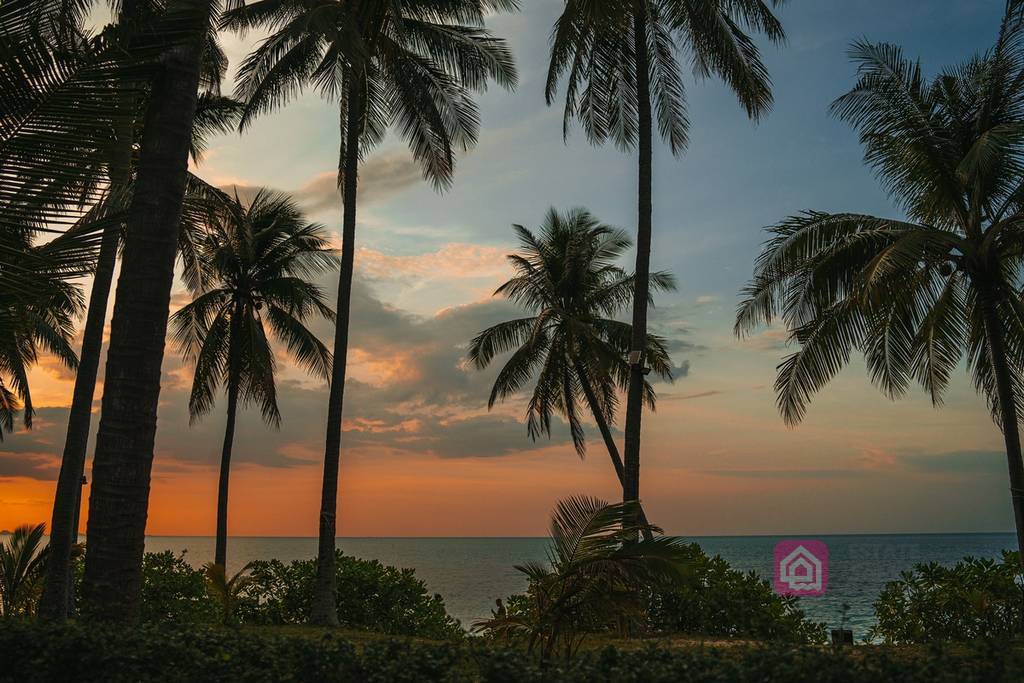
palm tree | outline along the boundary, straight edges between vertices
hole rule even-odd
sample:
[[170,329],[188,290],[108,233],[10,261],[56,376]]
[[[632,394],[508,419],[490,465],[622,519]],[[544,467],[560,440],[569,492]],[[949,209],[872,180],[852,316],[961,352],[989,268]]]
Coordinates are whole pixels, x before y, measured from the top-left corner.
[[[133,160],[133,142],[140,132],[140,118],[134,114],[140,107],[139,91],[146,87],[129,78],[121,78],[121,108],[116,119],[118,126],[114,147],[105,168],[109,187],[90,212],[79,220],[80,230],[100,230],[101,237],[82,337],[81,363],[76,374],[67,432],[53,504],[50,539],[50,560],[47,565],[47,577],[39,614],[50,621],[63,621],[72,603],[70,573],[71,550],[78,541],[78,523],[87,448],[92,417],[92,406],[109,298],[125,219],[134,189]],[[189,154],[194,163],[198,163],[209,135],[233,129],[241,110],[238,103],[216,93],[226,67],[217,44],[208,44],[204,54],[204,77],[193,124]],[[186,281],[202,282],[204,276],[193,256],[194,246],[212,208],[223,204],[228,199],[193,173],[188,172],[178,245]],[[139,3],[121,2],[120,25],[130,25],[134,13],[140,13]],[[70,574],[68,580],[60,581],[61,572]]]
[[644,386],[648,299],[652,234],[652,201],[653,107],[657,115],[659,131],[675,155],[686,147],[689,123],[686,113],[685,92],[678,57],[680,49],[689,51],[698,77],[719,77],[733,90],[750,118],[757,120],[772,104],[770,79],[748,31],[762,32],[775,43],[784,40],[783,28],[770,9],[784,0],[606,0],[566,0],[565,9],[554,26],[546,93],[548,105],[554,101],[560,79],[567,73],[564,132],[567,136],[572,119],[578,119],[592,145],[612,141],[623,150],[638,150],[638,223],[630,356],[630,377],[626,404],[624,465],[624,500],[639,500],[640,437]]
[[[473,625],[475,631],[507,639],[525,636],[529,652],[539,649],[540,658],[546,659],[560,651],[569,658],[588,631],[620,628],[642,613],[642,600],[646,590],[683,579],[689,556],[688,546],[676,538],[658,535],[662,530],[645,523],[637,524],[636,503],[609,503],[586,496],[574,496],[559,502],[552,515],[548,566],[537,561],[515,566],[529,581],[525,605],[518,606],[510,602],[510,609]],[[642,541],[634,540],[644,531],[648,537]]]
[[349,304],[353,271],[359,163],[392,125],[407,139],[413,156],[435,188],[446,189],[452,181],[456,149],[468,149],[478,137],[479,117],[471,93],[484,90],[490,78],[507,88],[513,88],[517,80],[512,57],[502,40],[493,37],[483,28],[486,12],[515,9],[517,0],[354,0],[260,0],[225,14],[224,25],[239,31],[261,26],[275,31],[240,66],[238,91],[247,104],[240,124],[244,128],[255,115],[280,107],[305,86],[312,86],[328,99],[338,100],[341,124],[339,180],[343,199],[342,249],[332,376],[328,410],[320,522],[317,579],[310,620],[320,624],[337,624],[335,556],[337,489],[349,324]]
[[42,353],[49,353],[70,369],[78,368],[78,360],[71,346],[74,330],[74,321],[83,306],[80,290],[67,280],[86,273],[90,249],[82,246],[76,234],[66,234],[39,246],[31,246],[32,234],[19,234],[12,230],[0,228],[0,251],[3,255],[0,276],[0,437],[14,428],[14,416],[20,409],[26,427],[31,428],[35,412],[28,373]]
[[[631,339],[630,324],[614,319],[631,300],[635,280],[616,264],[632,243],[623,231],[602,224],[585,210],[578,209],[562,214],[551,208],[543,222],[539,236],[520,225],[513,226],[522,247],[521,252],[507,256],[517,274],[495,291],[533,314],[489,327],[474,338],[467,354],[477,369],[485,369],[498,354],[513,352],[496,378],[488,402],[488,408],[522,390],[536,375],[536,383],[527,407],[527,429],[531,439],[550,433],[552,413],[565,417],[577,452],[582,458],[586,448],[579,407],[584,404],[597,424],[621,485],[624,479],[623,465],[609,425],[614,423],[619,391],[625,389],[630,378],[627,355]],[[661,337],[646,335],[647,357],[655,372],[671,381],[671,363]],[[653,289],[670,290],[676,285],[668,273],[652,273],[650,282]],[[653,387],[645,381],[645,401],[653,410],[656,398]]]
[[47,557],[47,549],[42,545],[46,526],[39,524],[34,526],[24,525],[17,527],[6,543],[0,543],[0,615],[8,617],[19,615],[31,614],[38,596]]
[[83,608],[96,619],[111,621],[136,621],[140,605],[141,570],[160,385],[160,377],[183,200],[193,120],[202,76],[202,56],[219,3],[214,0],[173,0],[161,15],[174,30],[164,37],[166,47],[150,87],[140,144],[110,336],[101,415],[95,450],[88,525],[89,542],[83,585]]
[[210,280],[209,286],[194,289],[194,299],[171,317],[172,336],[188,362],[195,366],[189,406],[191,421],[195,422],[212,409],[218,388],[223,384],[227,399],[227,419],[221,459],[217,507],[215,565],[226,566],[228,483],[238,401],[258,404],[264,421],[276,427],[280,422],[275,383],[276,362],[265,327],[284,344],[301,367],[326,379],[330,377],[331,353],[304,324],[313,314],[334,320],[321,289],[306,279],[321,275],[336,266],[323,226],[307,223],[293,201],[283,194],[260,190],[246,207],[238,201],[213,220],[207,240],[199,245],[197,256]]
[[978,391],[985,396],[1004,437],[1018,541],[1024,551],[1024,476],[1018,427],[1024,405],[1024,304],[1021,299],[1020,276],[1024,255],[1024,63],[1024,2],[1010,1],[994,48],[927,80],[918,62],[906,59],[898,46],[860,42],[853,44],[851,54],[860,69],[855,88],[832,103],[833,112],[858,130],[867,161],[907,217],[903,220],[853,213],[804,212],[775,225],[737,313],[736,331],[740,335],[781,318],[798,349],[780,363],[775,387],[782,416],[792,426],[803,418],[810,400],[858,351],[864,354],[872,381],[892,399],[904,395],[913,381],[921,384],[938,407],[954,370],[964,357]]

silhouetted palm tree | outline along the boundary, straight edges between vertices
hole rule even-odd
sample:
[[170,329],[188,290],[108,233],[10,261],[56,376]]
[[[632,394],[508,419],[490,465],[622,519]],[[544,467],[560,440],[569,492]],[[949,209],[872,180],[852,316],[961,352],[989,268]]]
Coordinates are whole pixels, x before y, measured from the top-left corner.
[[7,230],[0,230],[0,251],[3,255],[0,267],[0,437],[13,429],[16,412],[23,411],[24,426],[31,428],[35,412],[28,373],[43,353],[50,353],[68,368],[77,369],[78,360],[71,346],[74,335],[74,320],[82,309],[83,303],[80,290],[66,280],[88,270],[86,250],[76,245],[65,252],[65,243],[78,243],[74,235],[62,236],[36,248],[27,244],[32,235],[19,235]]
[[94,456],[83,599],[84,609],[96,619],[131,622],[138,618],[145,531],[164,346],[191,140],[199,89],[203,76],[203,53],[220,3],[215,0],[171,0],[160,16],[172,30],[160,36],[166,47],[148,92],[132,195],[126,225],[126,236],[111,328],[101,414]]
[[736,330],[739,335],[780,319],[799,348],[779,365],[776,387],[779,408],[788,425],[802,420],[810,400],[849,360],[854,350],[864,354],[872,381],[893,399],[904,394],[916,380],[939,406],[951,375],[964,357],[977,389],[985,395],[1004,436],[1019,546],[1024,550],[1024,476],[1018,427],[1024,404],[1024,305],[1019,280],[1024,259],[1024,16],[1024,2],[1011,1],[993,49],[926,79],[919,63],[906,59],[898,46],[855,42],[851,53],[859,68],[859,80],[851,91],[834,102],[832,111],[859,131],[866,159],[907,217],[904,221],[853,213],[804,212],[770,229],[772,236],[758,262],[738,312]]
[[322,226],[307,222],[289,197],[261,189],[246,207],[238,202],[219,213],[209,227],[210,235],[198,246],[197,257],[210,283],[194,291],[194,299],[171,316],[172,337],[194,368],[193,383],[189,404],[190,418],[193,423],[212,409],[218,388],[223,385],[227,399],[227,418],[220,467],[217,507],[215,565],[226,566],[228,484],[238,402],[257,404],[265,421],[277,427],[280,421],[275,382],[276,361],[266,329],[285,345],[300,366],[325,380],[330,376],[331,354],[304,323],[314,315],[334,319],[320,288],[308,281],[337,266]]
[[[474,630],[508,639],[524,636],[530,653],[537,649],[542,659],[561,653],[568,657],[576,650],[589,629],[616,628],[620,629],[642,611],[640,604],[646,590],[679,581],[684,577],[689,556],[688,547],[677,538],[658,535],[662,529],[636,521],[639,511],[635,502],[611,504],[588,496],[574,496],[559,502],[552,514],[548,563],[528,562],[515,567],[529,580],[526,599],[519,609],[495,614],[494,618],[474,623]],[[646,539],[638,543],[635,539],[642,533]]]
[[781,4],[783,0],[568,0],[554,28],[546,92],[547,103],[553,103],[561,77],[567,75],[564,132],[576,118],[594,145],[610,140],[623,149],[637,148],[639,177],[637,242],[630,355],[631,372],[626,405],[624,464],[624,500],[639,500],[640,441],[644,380],[652,221],[652,191],[653,116],[656,112],[659,131],[675,155],[686,147],[689,124],[679,58],[680,51],[689,52],[698,77],[719,77],[733,90],[750,118],[757,119],[772,106],[770,79],[748,31],[763,32],[773,43],[784,39],[783,29],[769,7]]
[[[533,315],[493,325],[473,339],[467,355],[478,369],[486,368],[497,355],[512,352],[496,379],[488,401],[488,408],[536,382],[527,407],[527,431],[532,439],[550,432],[553,412],[566,418],[575,448],[581,457],[585,454],[585,442],[579,406],[584,404],[599,428],[621,485],[624,466],[609,426],[614,423],[619,390],[625,390],[629,380],[628,352],[631,338],[630,325],[615,319],[632,298],[634,279],[616,264],[632,244],[623,231],[602,224],[582,208],[562,214],[551,208],[537,235],[520,225],[513,226],[521,245],[521,252],[507,256],[517,274],[495,291],[528,311]],[[654,335],[647,335],[647,356],[655,372],[671,381],[671,363],[662,339]],[[673,290],[675,281],[665,272],[651,275],[652,289]],[[656,397],[653,388],[645,381],[645,400],[653,410]]]
[[[60,574],[69,567],[71,547],[76,540],[81,488],[110,289],[127,208],[132,196],[134,144],[141,133],[142,113],[153,61],[163,52],[147,33],[161,5],[153,0],[124,0],[119,3],[118,22],[91,36],[81,30],[82,13],[92,1],[42,0],[36,3],[9,3],[0,7],[0,22],[7,30],[1,38],[4,73],[16,75],[0,84],[0,100],[7,106],[0,120],[0,155],[10,172],[4,175],[0,204],[6,204],[0,224],[36,215],[55,227],[75,221],[73,229],[99,242],[84,329],[80,362],[76,375],[53,511],[48,574],[39,616],[57,621],[67,617],[69,581]],[[231,118],[238,106],[216,93],[227,62],[216,40],[208,40],[204,54],[202,93],[193,126],[193,157],[211,131],[234,127]],[[189,176],[193,202],[208,191],[196,177]],[[189,231],[182,230],[182,254],[188,255]],[[55,23],[62,31],[38,30]],[[188,223],[192,211],[186,211],[183,222]]]
[[311,86],[327,98],[338,101],[342,128],[339,173],[343,199],[342,249],[333,368],[329,401],[319,536],[318,573],[311,618],[314,623],[337,624],[335,556],[337,490],[356,220],[357,175],[360,161],[394,124],[409,146],[424,175],[440,190],[452,183],[456,150],[469,148],[478,138],[479,119],[471,93],[484,90],[491,78],[509,89],[517,82],[512,57],[504,42],[483,29],[486,12],[516,8],[516,0],[350,0],[259,0],[225,15],[224,26],[238,30],[263,27],[275,30],[240,66],[238,92],[247,104],[241,122],[243,129],[255,115],[280,107],[305,86]]

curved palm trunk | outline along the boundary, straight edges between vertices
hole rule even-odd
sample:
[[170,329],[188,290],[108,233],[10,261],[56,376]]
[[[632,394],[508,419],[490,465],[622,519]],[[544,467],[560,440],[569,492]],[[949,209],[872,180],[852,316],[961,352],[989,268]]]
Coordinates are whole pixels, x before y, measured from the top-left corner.
[[624,466],[617,447],[594,391],[579,363],[574,363],[577,376],[579,380],[589,407],[600,431],[621,486],[624,480]]
[[239,367],[236,343],[239,333],[237,319],[241,312],[236,306],[231,323],[231,338],[229,342],[229,354],[231,366],[228,372],[227,415],[220,467],[218,489],[215,552],[215,564],[226,567],[227,523],[230,465],[235,428],[239,387]]
[[[121,226],[112,222],[103,233],[91,290],[78,369],[76,375],[65,443],[54,501],[50,531],[49,551],[43,589],[38,610],[39,617],[45,621],[62,622],[69,616],[74,601],[70,562],[72,546],[77,543],[83,480],[97,375],[102,351],[103,331],[107,315],[109,295],[116,263]],[[116,197],[130,182],[134,126],[129,122],[116,131],[116,150],[109,170],[110,197]],[[138,0],[122,0],[118,20],[122,25],[135,18],[138,8]],[[131,106],[131,99],[126,99],[125,106]]]
[[[580,380],[586,400],[604,441],[621,486],[624,482],[624,467],[617,446],[611,433],[610,428],[601,410],[595,393],[578,364],[576,364],[576,373]],[[646,526],[649,521],[641,505],[639,509],[640,523]],[[645,539],[649,540],[654,537],[650,529],[644,529],[643,534]]]
[[986,337],[994,376],[1008,464],[1011,497],[1021,561],[1024,565],[1024,463],[1022,459],[1016,404],[1008,365],[1003,331],[996,307],[994,295],[990,292],[982,292],[981,304]]
[[201,47],[212,4],[208,1],[198,4],[204,30],[166,54],[160,74],[155,77],[145,118],[136,184],[128,215],[128,229],[111,328],[102,410],[93,467],[83,599],[86,615],[100,621],[137,622],[140,607],[141,567],[144,545],[162,363],[191,132],[199,84]]
[[362,98],[359,84],[353,78],[348,95],[347,119],[345,123],[346,146],[343,185],[343,227],[332,375],[328,408],[321,507],[320,511],[317,574],[311,608],[311,623],[321,625],[337,625],[336,576],[335,539],[344,389],[346,373],[351,291],[354,266],[354,245],[356,222],[360,128],[362,112]]
[[647,44],[647,23],[645,3],[639,0],[635,3],[634,28],[639,127],[638,136],[638,222],[634,292],[632,321],[631,356],[640,360],[631,364],[625,420],[623,502],[639,501],[640,444],[644,381],[644,366],[643,351],[646,347],[650,259],[652,232],[652,122]]
[[77,540],[77,525],[81,503],[82,479],[84,472],[91,421],[92,404],[102,347],[103,330],[106,318],[108,300],[116,260],[120,226],[113,224],[104,229],[90,297],[78,370],[76,376],[65,444],[53,506],[48,557],[43,591],[38,610],[39,617],[45,621],[60,622],[67,618],[71,601],[70,561],[72,547]]

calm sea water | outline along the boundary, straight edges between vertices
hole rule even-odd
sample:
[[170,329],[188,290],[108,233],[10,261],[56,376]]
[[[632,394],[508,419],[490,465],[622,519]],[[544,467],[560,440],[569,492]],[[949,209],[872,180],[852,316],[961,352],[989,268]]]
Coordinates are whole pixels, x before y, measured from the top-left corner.
[[[512,566],[527,560],[545,560],[547,541],[542,538],[340,538],[337,545],[348,555],[377,560],[389,565],[414,568],[429,590],[443,595],[449,612],[467,627],[476,620],[488,616],[496,598],[523,591],[526,581]],[[1002,550],[1015,546],[1014,534],[926,534],[922,535],[852,535],[816,537],[829,545],[829,586],[824,597],[801,598],[803,607],[810,617],[837,627],[842,617],[842,604],[850,605],[846,624],[853,628],[859,640],[873,623],[872,605],[885,583],[920,561],[952,564],[964,556],[999,558]],[[771,580],[774,544],[784,537],[697,537],[689,539],[698,542],[708,554],[719,554],[736,569],[755,572]],[[315,556],[317,539],[236,537],[229,541],[229,571],[235,571],[250,560],[276,558],[285,562]],[[196,567],[213,559],[214,539],[209,537],[148,537],[146,550],[184,552],[187,560]]]

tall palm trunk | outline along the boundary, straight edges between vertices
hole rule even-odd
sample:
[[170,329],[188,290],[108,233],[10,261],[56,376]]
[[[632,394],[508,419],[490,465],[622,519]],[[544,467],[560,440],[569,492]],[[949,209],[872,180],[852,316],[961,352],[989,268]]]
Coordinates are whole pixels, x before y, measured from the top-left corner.
[[[616,444],[593,389],[578,363],[576,363],[575,367],[589,407],[601,434],[616,472],[620,485],[624,484],[624,467]],[[646,526],[648,521],[645,511],[639,506],[640,522]],[[645,528],[643,532],[644,537],[648,540],[654,536],[651,531]]]
[[209,0],[190,5],[188,11],[198,11],[195,35],[184,44],[169,50],[153,84],[145,118],[135,189],[129,210],[127,235],[113,316],[101,416],[94,459],[83,597],[86,615],[101,621],[137,622],[140,607],[141,567],[144,546],[161,371],[192,124],[196,106],[202,48],[212,4]]
[[[73,586],[70,563],[72,546],[77,542],[84,471],[91,425],[92,407],[103,342],[103,332],[107,315],[109,295],[116,263],[121,226],[118,222],[111,222],[103,232],[94,275],[70,410],[67,431],[52,513],[48,558],[43,590],[38,610],[39,617],[45,621],[62,622],[69,615],[73,601]],[[109,200],[120,201],[130,182],[133,148],[134,122],[125,116],[116,134],[116,145],[109,171]],[[118,20],[122,26],[134,19],[138,10],[138,0],[122,0]],[[124,107],[133,106],[130,88],[126,88]]]
[[350,80],[345,126],[346,144],[344,164],[342,253],[340,267],[332,375],[328,407],[321,508],[320,512],[317,575],[311,609],[311,623],[321,625],[337,625],[335,540],[344,390],[346,372],[351,294],[354,265],[354,249],[358,180],[359,148],[363,111],[361,85],[355,77]]
[[231,337],[229,341],[229,370],[227,384],[227,415],[220,467],[218,489],[215,553],[215,564],[226,567],[227,523],[230,465],[235,428],[240,378],[237,342],[240,333],[239,322],[242,313],[240,306],[236,305],[232,313],[231,328]]
[[1008,464],[1011,497],[1021,561],[1024,566],[1024,463],[1022,459],[1017,410],[1006,353],[1004,334],[995,303],[996,298],[991,289],[982,289],[980,300],[990,360],[994,377]]
[[119,225],[110,225],[104,230],[92,287],[70,411],[66,439],[54,501],[50,531],[49,553],[43,590],[38,611],[39,617],[45,621],[60,622],[67,618],[70,604],[70,567],[71,549],[76,540],[78,512],[81,502],[82,479],[84,472],[91,421],[91,411],[102,346],[102,339],[107,310],[107,304],[115,266],[119,239]]
[[635,274],[632,320],[631,363],[625,419],[623,501],[639,501],[640,445],[644,382],[644,363],[643,352],[646,347],[650,260],[652,233],[652,119],[650,97],[646,4],[643,0],[636,0],[633,20],[636,61],[636,72],[638,103],[638,221]]

